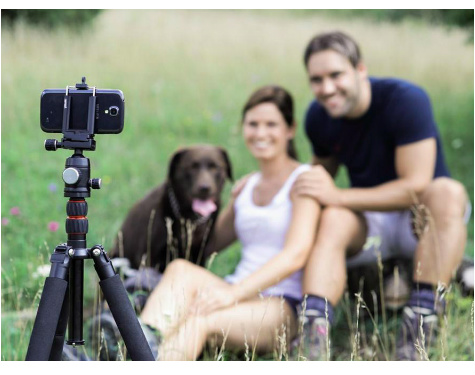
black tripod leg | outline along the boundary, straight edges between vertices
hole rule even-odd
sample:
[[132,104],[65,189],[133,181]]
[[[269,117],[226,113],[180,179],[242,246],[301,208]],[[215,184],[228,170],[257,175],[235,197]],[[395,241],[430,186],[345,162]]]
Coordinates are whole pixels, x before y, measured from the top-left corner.
[[141,327],[123,284],[119,275],[116,274],[111,262],[104,251],[96,248],[93,252],[93,259],[95,263],[95,267],[101,281],[99,283],[112,314],[132,360],[137,361],[153,361],[155,360]]
[[27,361],[56,359],[61,357],[62,349],[62,344],[59,346],[60,335],[64,338],[66,327],[64,321],[67,322],[68,308],[68,276],[69,264],[68,247],[64,244],[56,247],[50,259],[52,265],[51,267],[50,276],[46,278],[30,340],[26,357]]
[[99,282],[112,314],[132,360],[137,361],[154,360],[153,355],[140,325],[134,311],[119,275],[117,275]]
[[26,361],[47,361],[50,357],[52,347],[59,320],[68,286],[68,282],[62,279],[49,276],[46,280],[32,332],[26,357]]
[[60,361],[62,357],[63,348],[65,340],[65,334],[67,327],[69,315],[69,293],[66,293],[62,307],[59,319],[50,354],[49,361]]

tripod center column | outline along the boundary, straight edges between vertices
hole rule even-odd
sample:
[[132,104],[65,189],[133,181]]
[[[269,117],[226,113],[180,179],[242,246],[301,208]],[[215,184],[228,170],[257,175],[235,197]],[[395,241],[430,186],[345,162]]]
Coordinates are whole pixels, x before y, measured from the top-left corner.
[[68,216],[66,220],[66,231],[68,235],[67,245],[71,247],[70,253],[71,261],[69,276],[69,296],[70,312],[68,329],[69,333],[68,338],[68,344],[75,345],[84,345],[83,334],[83,295],[84,273],[84,259],[88,259],[89,255],[87,248],[86,237],[88,230],[87,209],[88,211],[87,203],[84,198],[70,198],[67,204],[66,210]]

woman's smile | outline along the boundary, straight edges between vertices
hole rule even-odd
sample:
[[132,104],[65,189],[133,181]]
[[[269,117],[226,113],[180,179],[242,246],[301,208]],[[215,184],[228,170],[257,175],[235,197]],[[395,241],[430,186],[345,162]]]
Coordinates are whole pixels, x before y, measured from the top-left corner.
[[258,159],[269,159],[286,154],[287,150],[287,144],[289,140],[293,135],[293,130],[286,124],[285,120],[276,105],[272,103],[262,103],[248,110],[245,116],[243,127],[243,136],[246,144],[251,153]]

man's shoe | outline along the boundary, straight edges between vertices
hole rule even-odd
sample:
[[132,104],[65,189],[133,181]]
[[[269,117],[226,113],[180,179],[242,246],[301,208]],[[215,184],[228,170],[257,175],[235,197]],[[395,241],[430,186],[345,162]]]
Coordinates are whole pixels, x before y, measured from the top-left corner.
[[150,348],[155,359],[155,360],[159,360],[158,355],[160,344],[161,346],[162,339],[161,332],[156,329],[152,327],[141,322],[140,323],[146,339]]
[[91,341],[94,347],[99,353],[99,361],[115,361],[119,359],[123,359],[123,355],[119,353],[119,341],[121,340],[121,336],[115,321],[109,310],[94,317],[91,323]]
[[434,312],[426,311],[427,309],[406,306],[403,310],[402,325],[399,331],[396,344],[396,360],[404,361],[429,360],[428,350],[435,344],[437,337],[438,321],[438,317]]
[[84,352],[84,347],[80,348],[71,346],[64,343],[63,348],[61,359],[61,361],[88,361],[90,360]]

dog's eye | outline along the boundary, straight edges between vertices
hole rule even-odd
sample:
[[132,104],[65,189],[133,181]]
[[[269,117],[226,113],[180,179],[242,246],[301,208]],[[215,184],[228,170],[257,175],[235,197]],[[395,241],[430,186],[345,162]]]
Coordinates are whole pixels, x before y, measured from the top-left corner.
[[191,169],[196,170],[198,170],[200,168],[200,164],[198,163],[192,163],[191,168]]
[[213,163],[209,163],[211,164],[208,164],[208,169],[211,170],[215,170],[217,169],[217,165]]

